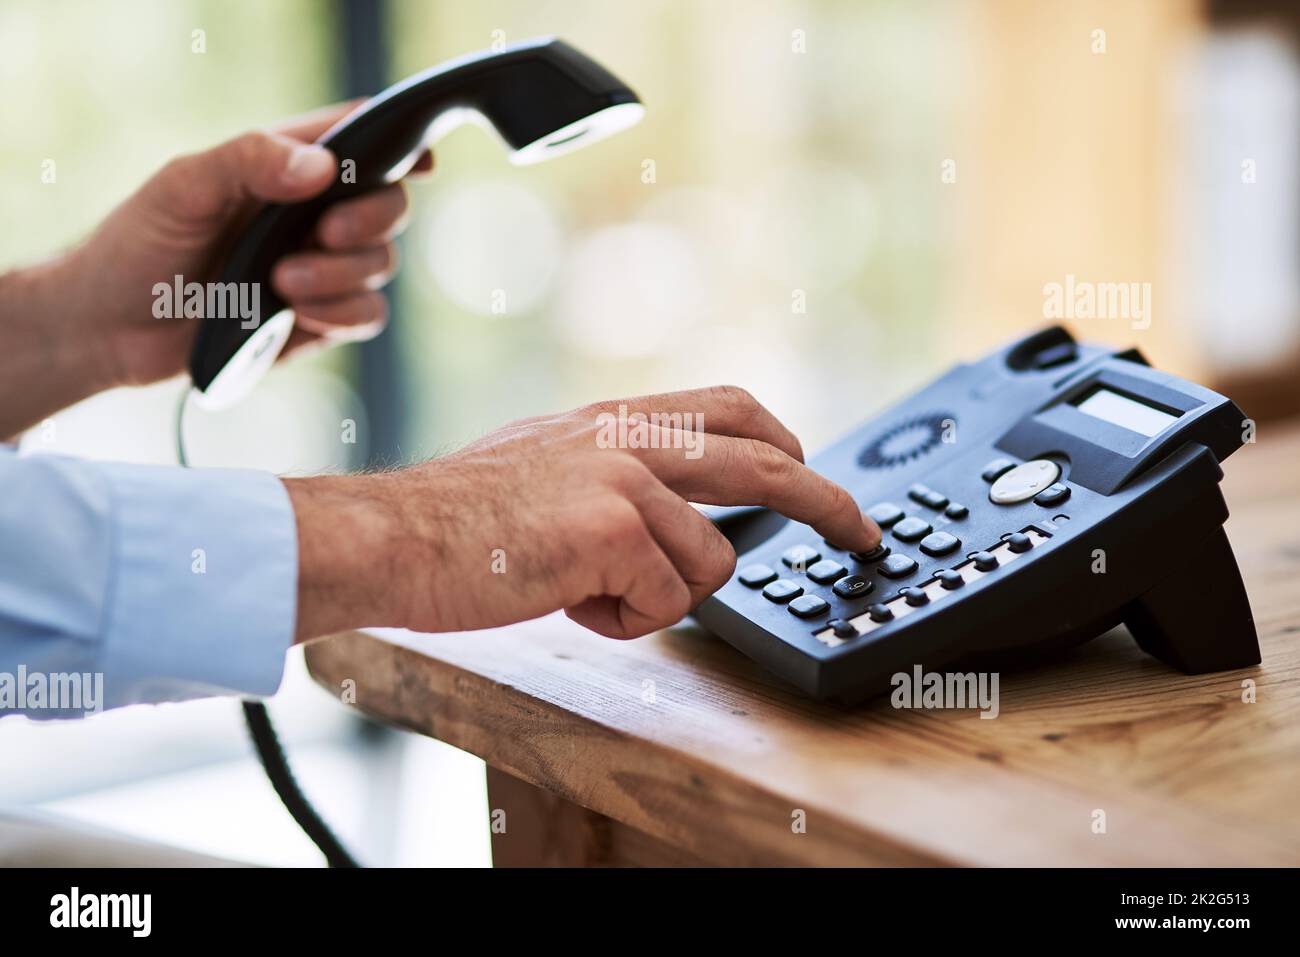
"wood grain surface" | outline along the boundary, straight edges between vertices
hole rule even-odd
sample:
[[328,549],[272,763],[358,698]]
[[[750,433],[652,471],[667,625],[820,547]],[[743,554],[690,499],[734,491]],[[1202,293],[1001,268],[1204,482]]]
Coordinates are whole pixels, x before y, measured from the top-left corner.
[[[1120,628],[1046,665],[1001,675],[999,717],[987,721],[973,711],[895,711],[885,699],[853,710],[806,700],[717,639],[695,627],[678,627],[628,643],[603,639],[558,616],[494,631],[425,637],[399,632],[349,633],[311,644],[306,657],[316,681],[335,691],[346,678],[356,681],[357,706],[376,717],[481,755],[491,767],[614,821],[620,842],[644,841],[657,861],[739,865],[1291,865],[1300,863],[1300,650],[1300,431],[1289,430],[1245,447],[1226,464],[1224,490],[1233,513],[1227,527],[1252,599],[1264,664],[1243,671],[1187,677],[1144,655]],[[609,856],[550,851],[552,863],[613,863]],[[578,814],[567,827],[590,834],[600,828]],[[1243,680],[1255,682],[1256,703],[1243,702]],[[1196,600],[1196,569],[1189,569],[1188,601]],[[497,775],[492,798],[511,789]],[[1104,813],[1105,832],[1094,832],[1099,811]]]

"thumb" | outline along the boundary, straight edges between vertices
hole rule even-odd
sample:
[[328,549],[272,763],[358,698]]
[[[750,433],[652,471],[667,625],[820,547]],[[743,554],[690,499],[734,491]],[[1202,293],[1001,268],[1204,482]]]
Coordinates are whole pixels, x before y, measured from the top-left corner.
[[207,219],[228,214],[240,201],[290,202],[301,201],[324,191],[332,182],[337,166],[333,154],[325,147],[299,141],[270,131],[256,131],[243,134],[214,148],[173,160],[156,176],[159,198],[173,212],[189,218]]

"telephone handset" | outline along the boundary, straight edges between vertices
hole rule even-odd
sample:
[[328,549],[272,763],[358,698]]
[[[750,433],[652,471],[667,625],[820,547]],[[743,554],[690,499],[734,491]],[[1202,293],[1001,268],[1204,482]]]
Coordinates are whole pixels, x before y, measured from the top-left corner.
[[301,245],[324,210],[339,201],[402,178],[425,149],[450,130],[468,121],[486,125],[499,136],[516,165],[530,164],[575,150],[630,127],[644,115],[644,108],[631,88],[583,53],[559,39],[545,38],[455,59],[403,80],[362,104],[317,140],[352,168],[321,195],[303,203],[267,205],[246,230],[228,259],[219,282],[259,285],[260,314],[250,323],[237,318],[207,317],[202,321],[189,366],[199,403],[209,408],[225,407],[245,395],[266,372],[284,346],[293,327],[293,317],[269,285],[272,266],[281,256]]
[[1248,422],[1234,402],[1208,389],[1151,368],[1136,350],[1119,352],[1077,343],[1064,329],[1052,326],[969,365],[960,365],[810,460],[811,467],[845,486],[883,529],[883,544],[871,553],[848,553],[804,526],[763,509],[713,510],[713,519],[737,548],[737,571],[731,580],[693,612],[698,622],[810,695],[853,703],[888,691],[894,674],[1014,665],[1089,639],[1123,622],[1146,653],[1192,675],[1246,667],[1261,661],[1252,612],[1223,524],[1229,514],[1219,487],[1221,461],[1244,443]]

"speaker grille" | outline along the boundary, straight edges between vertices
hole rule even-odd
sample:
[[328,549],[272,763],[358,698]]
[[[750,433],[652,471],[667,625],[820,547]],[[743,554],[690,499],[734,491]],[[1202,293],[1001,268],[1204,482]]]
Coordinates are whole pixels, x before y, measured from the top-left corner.
[[901,465],[914,460],[938,446],[942,440],[946,425],[955,421],[955,416],[946,412],[933,412],[916,416],[897,423],[875,437],[859,454],[858,463],[862,468],[887,468]]

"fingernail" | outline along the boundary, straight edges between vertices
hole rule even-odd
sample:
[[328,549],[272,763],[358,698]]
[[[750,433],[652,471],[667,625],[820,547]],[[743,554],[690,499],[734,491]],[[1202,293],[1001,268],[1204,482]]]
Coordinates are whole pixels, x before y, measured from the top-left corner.
[[315,144],[304,144],[293,149],[289,156],[284,172],[284,177],[287,182],[296,185],[319,181],[327,172],[332,174],[334,165],[333,157],[327,149]]

